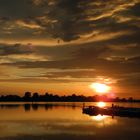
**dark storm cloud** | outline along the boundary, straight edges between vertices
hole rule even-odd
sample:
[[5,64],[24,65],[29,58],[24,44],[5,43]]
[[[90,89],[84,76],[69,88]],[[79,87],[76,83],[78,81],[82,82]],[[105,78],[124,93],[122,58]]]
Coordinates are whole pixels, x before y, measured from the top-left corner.
[[[100,34],[104,33],[105,32],[115,32],[130,31],[139,30],[139,27],[137,23],[137,20],[133,21],[130,20],[124,23],[123,22],[119,22],[118,17],[119,19],[122,15],[117,14],[122,11],[123,14],[123,10],[119,9],[120,5],[121,6],[127,11],[131,10],[132,11],[136,8],[134,8],[129,6],[129,5],[129,3],[135,4],[133,0],[129,1],[119,1],[119,0],[114,2],[112,1],[106,1],[102,2],[98,0],[93,1],[89,0],[84,1],[82,0],[60,0],[58,1],[53,1],[53,4],[49,6],[48,10],[45,15],[41,18],[36,18],[36,22],[45,29],[46,33],[47,31],[55,38],[60,38],[64,40],[65,41],[69,41],[74,40],[80,38],[81,35],[84,35],[89,34],[96,30],[100,32]],[[127,18],[128,17],[132,18],[128,11],[129,16],[127,14]],[[128,5],[123,7],[124,4]],[[110,4],[110,6],[107,5]]]
[[23,18],[21,19],[27,18],[31,16],[32,17],[41,15],[41,12],[38,11],[41,10],[41,8],[37,7],[36,8],[32,7],[31,1],[29,0],[9,0],[11,1],[7,0],[0,0],[0,17],[8,17],[12,20],[17,19]]
[[128,9],[123,10],[125,11],[120,12],[120,14],[128,16],[133,16],[140,17],[140,1],[136,3],[132,6],[129,6]]
[[[21,21],[25,24],[20,24],[22,26],[26,25],[30,28],[31,23],[41,28],[39,33],[40,37],[44,38],[49,37],[55,38],[59,38],[65,41],[69,41],[78,39],[82,36],[87,35],[95,31],[99,31],[100,33],[109,32],[114,32],[126,30],[135,29],[129,25],[121,23],[118,23],[118,18],[123,14],[122,9],[134,11],[138,7],[130,7],[129,4],[134,4],[134,0],[124,1],[119,0],[115,1],[109,0],[102,1],[98,0],[92,1],[94,0],[37,0],[11,0],[13,1],[5,0],[0,0],[0,17],[2,18],[4,17],[10,19],[10,24],[15,24],[19,21]],[[18,32],[19,36],[23,37],[23,38],[27,36],[28,31],[24,28],[19,28]],[[18,38],[16,34],[17,30],[15,26],[12,31],[12,35]],[[36,37],[35,32],[37,31],[34,30],[29,34],[31,38]],[[3,29],[7,25],[2,24]],[[121,5],[123,8],[119,8]],[[130,15],[129,12],[126,13]],[[20,32],[21,29],[21,34]]]
[[92,25],[92,22],[85,19],[88,18],[88,15],[86,15],[85,6],[86,8],[90,7],[88,5],[93,1],[89,0],[84,1],[82,0],[53,0],[51,5],[51,1],[52,0],[48,1],[48,5],[44,1],[44,5],[41,6],[44,7],[46,7],[46,12],[44,13],[42,17],[38,17],[34,19],[41,27],[43,27],[45,32],[49,32],[49,34],[51,34],[53,38],[59,38],[65,41],[69,41],[74,40],[80,38],[80,35],[91,32],[92,28],[91,23]]

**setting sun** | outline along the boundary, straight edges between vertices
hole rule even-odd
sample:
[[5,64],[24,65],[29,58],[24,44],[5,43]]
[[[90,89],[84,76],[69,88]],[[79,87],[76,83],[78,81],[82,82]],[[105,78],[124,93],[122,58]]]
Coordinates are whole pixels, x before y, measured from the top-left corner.
[[100,83],[93,83],[89,86],[97,92],[100,93],[105,93],[109,91],[110,89],[110,87],[108,85]]

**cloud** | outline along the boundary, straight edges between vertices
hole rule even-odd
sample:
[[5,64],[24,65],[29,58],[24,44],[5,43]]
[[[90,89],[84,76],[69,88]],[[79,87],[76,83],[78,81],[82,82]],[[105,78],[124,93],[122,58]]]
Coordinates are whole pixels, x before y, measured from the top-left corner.
[[4,44],[0,44],[0,56],[13,55],[19,54],[17,55],[21,54],[20,55],[24,54],[28,54],[32,53],[32,50],[29,43],[27,46],[25,46],[21,44],[8,45]]
[[132,74],[128,74],[123,76],[118,80],[117,85],[121,87],[128,88],[126,87],[132,88],[133,87],[136,91],[137,89],[138,88],[139,90],[138,86],[139,88],[140,77],[140,73],[134,73]]
[[41,77],[52,78],[92,78],[98,75],[95,74],[95,71],[91,69],[92,70],[71,70],[65,71],[67,70],[61,71],[51,72],[47,72],[47,73],[42,75]]
[[46,79],[44,78],[34,78],[36,77],[32,78],[28,77],[29,78],[22,78],[8,79],[3,79],[5,78],[1,79],[0,78],[0,82],[7,82],[22,83],[44,83],[53,84],[58,83],[56,84],[69,83],[88,83],[93,81],[86,79],[88,80],[82,79],[78,79],[74,78],[76,79],[72,78],[74,79],[70,78],[72,79],[68,78],[49,78],[51,79],[47,78]]
[[[22,73],[20,73],[17,81],[32,81],[35,77],[41,80],[46,77],[45,81],[51,82],[57,80],[60,82],[69,78],[69,81],[77,79],[77,81],[84,79],[87,81],[95,78],[98,76],[102,76],[115,79],[118,83],[118,85],[138,85],[140,69],[140,39],[139,10],[140,4],[139,0],[103,0],[105,1],[97,0],[24,0],[11,0],[13,1],[5,0],[0,0],[0,21],[1,31],[0,36],[1,40],[8,41],[4,43],[0,43],[0,67],[14,67],[17,74],[21,69]],[[27,74],[26,73],[28,69],[36,70],[35,75],[33,79],[31,72]],[[23,44],[19,41],[32,42]],[[16,80],[16,75],[11,78]],[[13,44],[7,40],[13,40]],[[34,45],[35,41],[39,44]],[[131,75],[137,75],[137,78]],[[25,77],[23,79],[23,73]]]
[[35,29],[40,29],[41,27],[32,21],[24,20],[26,21],[18,20],[17,19],[16,23],[21,26],[26,28]]
[[140,6],[140,2],[139,1],[130,6],[128,8],[121,12],[121,14],[134,18],[134,17],[138,17],[136,18],[140,17],[140,10],[139,12]]
[[[44,38],[49,37],[58,39],[58,38],[68,42],[71,41],[81,39],[82,36],[90,35],[93,31],[102,33],[107,32],[113,32],[132,29],[130,28],[138,20],[133,21],[131,25],[126,25],[130,23],[123,23],[118,22],[122,16],[131,18],[129,19],[134,19],[130,16],[134,11],[138,11],[139,3],[135,3],[135,0],[126,1],[119,1],[121,0],[113,1],[110,0],[102,2],[98,0],[93,1],[91,0],[85,0],[87,1],[79,0],[28,0],[20,1],[16,0],[10,1],[4,0],[6,1],[1,1],[0,6],[0,17],[5,19],[13,24],[19,23],[17,24],[23,27],[18,29],[19,30],[18,34],[24,38],[28,35],[26,32],[28,27],[30,31],[30,37],[36,38],[35,33],[39,33],[40,36]],[[17,30],[15,26],[13,31],[12,29],[12,35],[16,34],[15,35],[15,37],[19,37],[16,35]],[[3,22],[2,26],[3,28],[7,25]],[[124,11],[128,13],[128,15],[125,14]],[[40,29],[40,31],[36,29]],[[20,32],[21,29],[21,34]],[[91,36],[94,37],[96,36]]]

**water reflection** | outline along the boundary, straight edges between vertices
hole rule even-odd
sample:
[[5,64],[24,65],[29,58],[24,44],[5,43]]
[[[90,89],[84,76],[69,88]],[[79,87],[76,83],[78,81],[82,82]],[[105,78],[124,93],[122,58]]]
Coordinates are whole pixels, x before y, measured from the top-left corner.
[[98,107],[102,107],[101,108],[106,106],[106,103],[104,102],[98,102],[97,105]]
[[8,140],[6,139],[15,140],[23,139],[30,140],[38,140],[43,139],[56,140],[64,140],[69,139],[78,140],[76,139],[84,140],[99,139],[97,140],[108,139],[118,139],[122,138],[124,140],[133,140],[133,136],[139,137],[135,140],[139,140],[140,123],[140,119],[135,119],[123,118],[117,117],[113,118],[110,116],[99,115],[95,116],[90,116],[82,113],[82,103],[35,103],[31,104],[27,103],[13,104],[8,103],[6,104],[0,104],[0,140]]
[[36,111],[41,108],[45,108],[43,109],[47,110],[59,107],[63,107],[63,108],[67,107],[71,107],[73,110],[74,108],[75,110],[76,106],[74,103],[70,105],[64,104],[55,104],[41,103],[28,103],[18,104],[2,103],[4,104],[0,104],[0,109],[17,109],[23,107],[26,112],[27,110],[27,112],[32,110]]
[[99,102],[95,105],[97,106],[93,105],[95,106],[85,106],[84,104],[83,109],[83,114],[86,114],[91,116],[95,116],[100,119],[103,119],[105,115],[106,116],[112,116],[113,119],[115,116],[122,117],[139,118],[140,118],[140,106],[139,108],[135,107],[125,107],[117,105],[114,105],[113,102],[111,106],[106,106],[106,103],[104,102]]
[[31,107],[31,105],[29,104],[24,104],[24,107],[25,111],[30,111]]
[[98,114],[100,115],[94,116],[92,116],[92,119],[97,121],[101,121],[106,119],[106,118],[110,116],[102,115]]
[[0,109],[6,109],[7,108],[12,109],[19,108],[20,105],[18,104],[0,104]]
[[[36,111],[40,108],[44,108],[46,111],[53,108],[54,107],[58,107],[58,105],[46,104],[25,104],[21,105],[23,106],[25,111],[29,111],[33,110]],[[72,106],[72,108],[73,108],[73,107]]]

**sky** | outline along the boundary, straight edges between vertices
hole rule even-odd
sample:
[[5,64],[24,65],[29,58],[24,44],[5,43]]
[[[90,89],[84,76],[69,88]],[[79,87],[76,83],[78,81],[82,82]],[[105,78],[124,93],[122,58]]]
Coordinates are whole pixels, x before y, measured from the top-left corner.
[[26,91],[37,92],[41,93],[50,92],[61,95],[76,94],[93,95],[97,94],[90,87],[91,84],[95,82],[107,84],[111,87],[110,93],[116,96],[140,98],[140,30],[140,0],[0,0],[0,79],[0,94],[22,94]]

